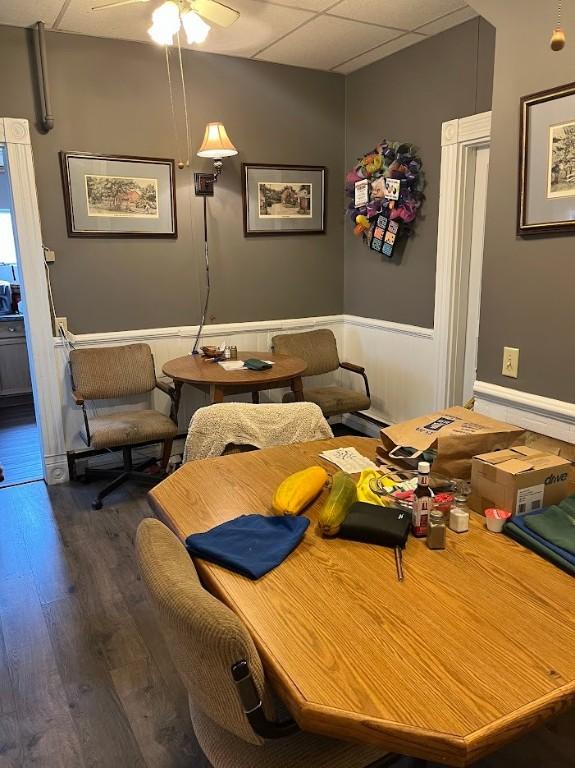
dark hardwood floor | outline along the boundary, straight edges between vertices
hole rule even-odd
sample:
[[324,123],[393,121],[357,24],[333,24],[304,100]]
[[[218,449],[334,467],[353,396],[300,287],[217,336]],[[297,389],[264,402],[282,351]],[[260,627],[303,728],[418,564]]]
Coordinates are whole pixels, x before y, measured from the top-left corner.
[[[0,489],[0,768],[209,768],[195,740],[187,712],[186,694],[169,657],[152,608],[139,578],[132,549],[138,521],[152,514],[140,489],[123,488],[99,513],[90,509],[94,486],[64,485],[48,489],[40,482]],[[480,763],[481,768],[572,768],[575,764],[575,717],[568,715]]]
[[36,424],[33,403],[28,403],[0,408],[0,463],[4,469],[4,481],[0,484],[0,488],[10,485],[42,479],[43,473],[41,457],[40,436]]

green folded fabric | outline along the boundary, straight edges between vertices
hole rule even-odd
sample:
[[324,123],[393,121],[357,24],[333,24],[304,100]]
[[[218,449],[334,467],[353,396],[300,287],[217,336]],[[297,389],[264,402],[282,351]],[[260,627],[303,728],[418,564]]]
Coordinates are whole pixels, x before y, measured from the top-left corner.
[[575,494],[563,501],[558,505],[549,507],[544,513],[536,515],[529,515],[525,517],[525,525],[546,540],[570,553],[575,555]]
[[545,546],[514,524],[512,520],[505,524],[505,533],[515,540],[556,565],[571,575],[575,576],[575,567],[556,552]]
[[244,361],[244,367],[256,371],[261,371],[269,369],[273,366],[269,363],[259,359],[253,358]]

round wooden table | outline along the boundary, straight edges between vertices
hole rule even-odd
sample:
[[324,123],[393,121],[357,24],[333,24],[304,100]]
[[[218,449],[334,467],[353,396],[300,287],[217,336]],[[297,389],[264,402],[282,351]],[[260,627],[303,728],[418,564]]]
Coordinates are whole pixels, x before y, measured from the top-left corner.
[[244,369],[233,371],[227,371],[217,363],[200,355],[188,355],[168,361],[162,368],[164,374],[173,379],[175,388],[174,407],[174,415],[177,415],[183,385],[188,384],[209,394],[212,403],[221,403],[226,395],[231,395],[252,392],[252,403],[259,403],[259,391],[290,386],[296,401],[303,401],[303,391],[301,377],[307,366],[306,362],[300,358],[266,352],[238,351],[238,361],[253,358],[272,361],[273,365],[270,369],[259,371]]

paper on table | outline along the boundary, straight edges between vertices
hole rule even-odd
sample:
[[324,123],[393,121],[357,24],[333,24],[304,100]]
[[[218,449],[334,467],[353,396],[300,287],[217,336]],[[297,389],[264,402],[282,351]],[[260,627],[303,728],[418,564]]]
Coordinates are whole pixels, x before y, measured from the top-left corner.
[[[244,361],[240,360],[223,360],[218,363],[224,370],[229,371],[235,371],[239,370],[244,369]],[[263,362],[270,363],[268,364],[273,365],[273,361],[264,360]]]
[[358,473],[365,469],[378,469],[377,465],[372,461],[361,454],[353,447],[341,448],[325,451],[319,454],[323,458],[338,466],[341,470],[347,473]]

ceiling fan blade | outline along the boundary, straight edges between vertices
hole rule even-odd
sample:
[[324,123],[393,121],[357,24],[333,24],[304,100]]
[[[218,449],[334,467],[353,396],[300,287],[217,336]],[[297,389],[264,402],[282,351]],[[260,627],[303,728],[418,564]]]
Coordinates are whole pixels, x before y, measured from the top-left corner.
[[239,12],[215,0],[192,0],[191,5],[194,11],[208,21],[216,24],[222,27],[228,27],[236,21],[241,16]]
[[146,3],[150,0],[114,0],[113,2],[109,2],[104,4],[92,7],[91,11],[97,11],[109,9],[139,3]]

